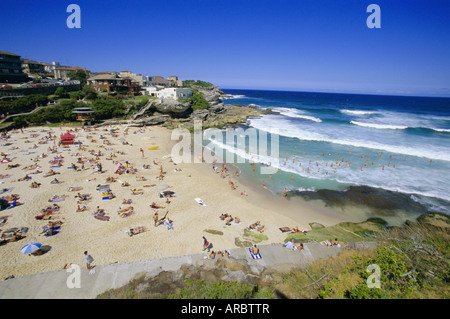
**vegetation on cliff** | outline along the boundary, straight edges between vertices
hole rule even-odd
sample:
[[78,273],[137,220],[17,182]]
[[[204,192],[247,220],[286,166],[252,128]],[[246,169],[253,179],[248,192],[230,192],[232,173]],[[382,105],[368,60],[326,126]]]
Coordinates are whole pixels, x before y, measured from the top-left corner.
[[206,88],[210,88],[214,87],[214,83],[213,85],[212,83],[200,80],[187,80],[183,81],[183,86],[186,87],[192,88],[197,86],[198,87]]
[[[122,288],[105,292],[97,298],[140,298],[245,299],[260,298],[323,299],[395,299],[426,298],[431,299],[442,298],[446,299],[450,297],[449,283],[450,279],[450,217],[441,213],[424,214],[415,222],[408,221],[401,227],[388,227],[380,220],[367,221],[358,226],[362,229],[367,227],[371,230],[372,240],[378,242],[375,250],[356,250],[348,248],[341,251],[339,255],[315,262],[305,268],[301,268],[286,273],[272,269],[266,269],[259,275],[252,274],[247,266],[241,264],[237,261],[218,259],[214,268],[201,269],[192,265],[184,267],[177,272],[164,272],[151,278],[142,277],[134,280]],[[241,276],[240,280],[223,280],[225,273],[235,269]],[[326,227],[316,227],[320,230]]]
[[191,103],[191,107],[193,111],[197,110],[201,110],[208,109],[210,106],[209,102],[206,100],[202,92],[199,91],[195,89],[193,89],[193,95],[186,100]]

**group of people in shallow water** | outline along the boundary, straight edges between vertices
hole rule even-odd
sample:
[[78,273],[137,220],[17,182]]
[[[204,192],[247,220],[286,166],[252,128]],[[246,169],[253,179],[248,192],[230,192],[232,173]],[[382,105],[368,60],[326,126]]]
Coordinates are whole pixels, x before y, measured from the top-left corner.
[[[340,167],[346,167],[351,168],[352,162],[348,159],[341,157],[339,153],[336,154],[336,159],[334,160],[317,161],[309,160],[307,167],[303,167],[301,161],[299,161],[295,154],[289,159],[289,152],[287,151],[285,160],[281,165],[286,166],[291,160],[293,164],[299,162],[298,167],[302,167],[302,169],[300,173],[314,174],[314,165],[317,169],[317,173],[323,173],[328,176],[330,170],[335,174]],[[382,163],[383,156],[382,152],[374,153],[375,160],[366,153],[361,155],[362,162],[359,170],[363,172],[366,167],[373,166],[371,167],[377,166],[383,170],[386,168],[398,168],[395,163],[398,159],[393,157],[393,155],[389,155],[388,163]],[[283,190],[283,197],[287,198],[289,189],[285,188]],[[253,168],[253,172],[256,172],[256,164],[251,161],[250,164]],[[261,183],[262,187],[266,187],[266,181],[262,178]],[[323,152],[319,154],[324,158],[326,154]],[[267,178],[272,179],[272,175],[270,174]],[[294,175],[291,175],[291,180],[294,180]],[[406,156],[403,161],[403,163],[407,161]],[[276,168],[276,173],[278,173],[280,169]],[[353,151],[349,151],[350,156]],[[307,154],[303,151],[303,155]],[[430,159],[430,164],[433,162]],[[304,162],[303,166],[306,166]],[[376,161],[378,159],[378,164]]]

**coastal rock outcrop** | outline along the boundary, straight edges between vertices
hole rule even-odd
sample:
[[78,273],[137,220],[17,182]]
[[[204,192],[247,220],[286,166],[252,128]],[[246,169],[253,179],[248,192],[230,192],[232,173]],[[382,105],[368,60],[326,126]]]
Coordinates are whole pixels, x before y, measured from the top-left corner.
[[165,99],[163,100],[159,100],[154,102],[152,106],[153,109],[161,113],[170,115],[173,117],[185,117],[189,115],[192,111],[191,104],[190,102],[185,102],[183,103],[176,100]]
[[322,200],[328,205],[333,206],[360,205],[372,208],[378,210],[388,211],[405,210],[410,212],[425,213],[429,210],[425,206],[411,198],[411,196],[406,194],[367,186],[350,186],[344,191],[322,189],[315,191],[289,191],[286,197],[299,196],[307,200]]
[[193,110],[192,106],[193,102],[188,100],[178,101],[180,100],[165,99],[151,100],[130,117],[131,123],[127,123],[138,126],[149,125],[163,125],[167,127],[180,127],[192,129],[194,125],[194,120],[201,120],[204,128],[216,127],[221,128],[228,125],[233,125],[244,124],[249,117],[254,116],[259,116],[266,113],[267,111],[245,106],[235,105],[225,105],[221,98],[227,96],[215,85],[207,87],[192,85],[192,89],[201,93],[210,106],[206,109]]

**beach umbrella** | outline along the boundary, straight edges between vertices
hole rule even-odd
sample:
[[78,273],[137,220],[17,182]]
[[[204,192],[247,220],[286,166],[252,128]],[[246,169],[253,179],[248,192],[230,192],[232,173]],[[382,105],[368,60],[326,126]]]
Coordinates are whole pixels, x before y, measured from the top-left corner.
[[24,254],[30,254],[35,252],[41,248],[42,246],[42,244],[40,243],[31,243],[29,244],[24,246],[20,251]]
[[173,195],[176,193],[172,191],[165,191],[161,193],[160,192],[160,197]]

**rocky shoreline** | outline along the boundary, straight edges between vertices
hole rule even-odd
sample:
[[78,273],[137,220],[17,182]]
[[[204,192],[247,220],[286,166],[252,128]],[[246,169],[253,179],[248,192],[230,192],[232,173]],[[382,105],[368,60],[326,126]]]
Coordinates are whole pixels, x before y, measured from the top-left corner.
[[350,204],[367,206],[379,210],[397,210],[401,209],[421,213],[427,213],[428,209],[424,205],[413,200],[410,195],[402,193],[366,186],[351,186],[342,191],[323,189],[315,191],[290,191],[287,193],[287,197],[299,196],[306,200],[321,200],[330,206],[341,206]]
[[193,130],[194,124],[194,120],[202,120],[202,128],[222,128],[226,126],[230,126],[244,124],[249,117],[256,117],[267,113],[269,110],[262,110],[257,108],[239,105],[224,105],[222,98],[226,98],[229,96],[223,92],[216,85],[208,88],[198,87],[193,88],[202,93],[209,105],[209,109],[193,110],[191,102],[171,100],[150,100],[149,103],[132,115],[130,119],[117,121],[109,120],[102,123],[99,125],[107,125],[112,123],[119,124],[127,124],[138,127],[144,126],[159,125],[169,128],[185,128],[189,130]]

